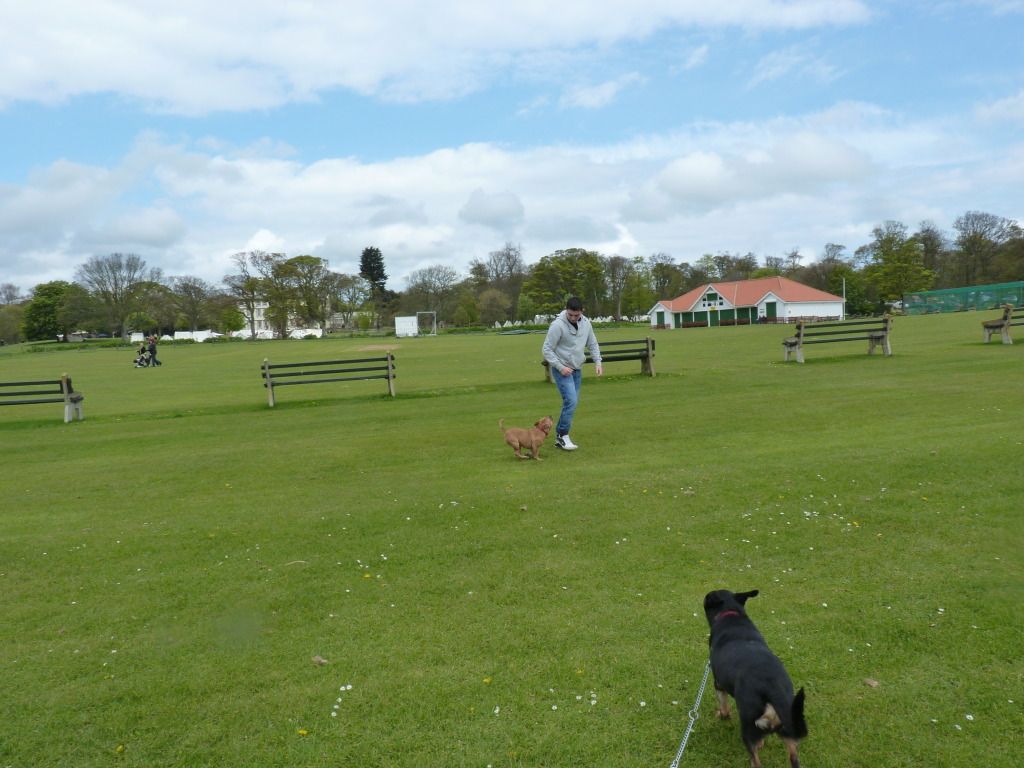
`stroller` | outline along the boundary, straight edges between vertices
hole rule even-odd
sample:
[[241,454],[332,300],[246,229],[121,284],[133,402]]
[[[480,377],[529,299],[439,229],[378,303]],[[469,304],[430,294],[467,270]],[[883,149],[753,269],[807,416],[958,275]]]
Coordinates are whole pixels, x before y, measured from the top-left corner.
[[150,354],[147,347],[144,345],[139,348],[136,358],[134,360],[134,368],[149,367],[150,365]]

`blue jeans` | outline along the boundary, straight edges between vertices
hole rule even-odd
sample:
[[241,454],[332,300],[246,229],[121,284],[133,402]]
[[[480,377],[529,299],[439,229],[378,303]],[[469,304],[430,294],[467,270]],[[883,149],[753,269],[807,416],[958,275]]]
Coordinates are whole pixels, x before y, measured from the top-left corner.
[[558,390],[561,395],[563,404],[560,416],[556,428],[556,435],[564,435],[570,433],[573,417],[579,401],[579,395],[582,379],[582,374],[581,370],[575,370],[568,376],[563,376],[559,369],[552,369],[552,377]]

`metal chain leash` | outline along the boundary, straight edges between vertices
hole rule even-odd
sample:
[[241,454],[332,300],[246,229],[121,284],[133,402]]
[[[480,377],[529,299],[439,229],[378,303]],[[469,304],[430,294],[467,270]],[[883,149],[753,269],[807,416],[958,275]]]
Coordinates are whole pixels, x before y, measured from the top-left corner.
[[669,768],[678,768],[681,759],[694,726],[699,716],[699,707],[701,702],[711,669],[710,659],[706,666],[703,678],[698,691],[696,697],[693,707],[688,712],[689,722],[683,735],[681,743],[674,759]]

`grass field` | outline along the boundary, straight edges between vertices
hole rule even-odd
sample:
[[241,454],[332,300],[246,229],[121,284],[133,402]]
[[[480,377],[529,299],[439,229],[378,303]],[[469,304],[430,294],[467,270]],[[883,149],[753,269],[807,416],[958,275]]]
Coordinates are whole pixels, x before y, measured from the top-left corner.
[[[868,357],[860,343],[808,347],[806,365],[781,363],[783,326],[657,331],[657,378],[640,377],[638,363],[611,363],[600,380],[588,369],[573,437],[582,447],[572,455],[544,446],[542,462],[517,461],[502,440],[496,421],[522,425],[558,410],[557,392],[542,380],[539,335],[276,342],[161,347],[162,369],[135,370],[130,348],[30,353],[19,347],[0,349],[0,381],[71,374],[85,399],[85,422],[64,425],[60,405],[0,408],[0,671],[0,766],[667,766],[674,755],[706,661],[708,633],[700,602],[710,588],[761,589],[747,608],[806,695],[810,736],[800,748],[804,766],[1018,766],[1024,756],[1023,620],[1024,346],[982,345],[979,314],[896,319],[892,358]],[[382,381],[284,388],[268,409],[258,364],[355,355],[370,344],[395,347],[398,397],[390,400]],[[682,766],[746,766],[737,723],[716,721],[709,691]],[[787,764],[781,742],[772,739],[761,752],[767,768]],[[647,332],[622,328],[598,338],[632,338]]]

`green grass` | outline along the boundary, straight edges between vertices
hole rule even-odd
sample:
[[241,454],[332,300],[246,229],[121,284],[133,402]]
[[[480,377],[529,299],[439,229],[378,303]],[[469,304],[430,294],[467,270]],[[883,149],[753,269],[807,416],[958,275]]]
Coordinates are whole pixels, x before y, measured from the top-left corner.
[[[977,314],[896,319],[892,358],[868,357],[859,343],[809,346],[806,365],[782,364],[782,326],[657,332],[657,378],[639,377],[639,363],[611,363],[603,380],[588,370],[573,436],[583,447],[570,456],[545,445],[542,462],[515,461],[496,421],[525,425],[559,407],[539,364],[540,335],[161,346],[161,369],[134,370],[130,348],[25,354],[24,348],[0,348],[0,381],[71,374],[85,396],[86,421],[64,426],[59,405],[0,408],[0,680],[0,766],[658,766],[672,761],[706,661],[707,629],[700,602],[710,588],[761,589],[747,608],[808,698],[809,737],[800,750],[807,766],[1017,766],[1024,748],[1021,640],[1024,423],[1024,346],[982,345]],[[258,376],[259,363],[357,355],[367,344],[396,347],[398,398],[391,400],[382,381],[284,388],[270,410]],[[715,721],[709,692],[682,765],[747,765],[736,724]],[[772,739],[761,753],[768,767],[786,764],[782,743]],[[633,338],[645,331],[617,330],[601,338]]]

